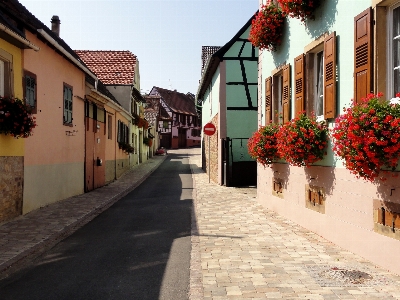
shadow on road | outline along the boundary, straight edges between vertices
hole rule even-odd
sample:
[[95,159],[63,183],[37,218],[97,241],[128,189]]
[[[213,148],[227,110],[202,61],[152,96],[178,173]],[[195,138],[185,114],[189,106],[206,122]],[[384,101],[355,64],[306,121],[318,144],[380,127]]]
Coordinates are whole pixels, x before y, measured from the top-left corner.
[[85,226],[34,261],[31,265],[0,282],[0,299],[6,299],[153,299],[186,299],[188,294],[191,241],[192,179],[188,156],[172,153],[149,178],[133,191]]

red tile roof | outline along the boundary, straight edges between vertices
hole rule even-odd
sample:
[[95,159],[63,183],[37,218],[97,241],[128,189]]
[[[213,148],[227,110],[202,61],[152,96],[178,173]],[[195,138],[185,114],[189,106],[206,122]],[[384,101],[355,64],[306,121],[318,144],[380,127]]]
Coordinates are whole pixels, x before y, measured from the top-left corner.
[[195,102],[194,98],[189,95],[178,92],[175,90],[173,91],[164,89],[157,87],[153,87],[152,92],[156,91],[170,108],[176,113],[193,115],[197,116],[197,114],[195,106]]
[[133,84],[134,80],[137,57],[129,51],[105,51],[79,50],[75,50],[81,59],[98,77],[105,85],[128,85]]

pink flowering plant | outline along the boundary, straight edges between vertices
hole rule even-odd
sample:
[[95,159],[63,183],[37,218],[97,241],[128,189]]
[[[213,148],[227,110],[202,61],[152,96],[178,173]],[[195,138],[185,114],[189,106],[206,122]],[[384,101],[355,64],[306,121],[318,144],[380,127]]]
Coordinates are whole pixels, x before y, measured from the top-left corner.
[[285,18],[284,14],[281,9],[281,8],[272,3],[268,3],[267,5],[263,5],[262,7],[256,16],[252,21],[252,25],[250,31],[249,37],[249,41],[256,47],[260,49],[265,49],[269,51],[276,51],[277,47],[281,44],[283,32],[283,27]]
[[309,166],[317,161],[322,159],[326,153],[326,149],[328,137],[328,130],[324,122],[317,122],[314,113],[310,118],[302,111],[297,117],[282,125],[277,135],[278,143],[277,142],[278,150],[278,154],[291,165],[298,166]]
[[277,144],[277,133],[279,129],[279,124],[271,124],[265,126],[261,126],[258,131],[254,132],[252,136],[248,141],[248,152],[251,157],[255,159],[264,166],[267,166],[273,163],[273,161],[280,158],[278,153]]
[[280,5],[282,10],[284,14],[289,16],[293,18],[297,18],[304,22],[308,19],[315,19],[314,12],[314,11],[320,4],[320,0],[277,0]]
[[337,118],[332,134],[334,141],[334,153],[343,159],[347,169],[358,177],[372,182],[377,178],[382,180],[386,180],[383,169],[389,169],[393,171],[397,168],[400,155],[400,106],[399,102],[400,92],[390,102],[382,98],[383,94],[379,93],[375,95],[370,94],[359,103],[353,103],[350,108],[344,109],[344,113]]
[[10,97],[0,97],[0,134],[9,135],[18,138],[26,138],[32,135],[32,131],[36,126],[35,117],[30,114],[30,107],[25,105],[22,100],[16,98]]

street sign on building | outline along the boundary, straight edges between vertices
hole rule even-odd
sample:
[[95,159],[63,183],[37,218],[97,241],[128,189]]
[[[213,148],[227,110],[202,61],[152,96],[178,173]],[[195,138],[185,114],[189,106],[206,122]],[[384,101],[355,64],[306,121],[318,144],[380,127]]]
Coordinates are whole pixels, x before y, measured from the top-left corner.
[[211,136],[216,132],[216,128],[215,125],[211,123],[207,123],[206,125],[205,123],[203,130],[204,134],[209,135],[207,136]]

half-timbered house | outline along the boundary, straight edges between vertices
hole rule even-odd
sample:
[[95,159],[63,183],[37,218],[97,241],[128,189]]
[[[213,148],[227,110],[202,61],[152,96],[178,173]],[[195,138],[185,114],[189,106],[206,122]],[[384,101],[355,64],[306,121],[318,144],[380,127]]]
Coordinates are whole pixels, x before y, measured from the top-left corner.
[[209,59],[203,71],[195,102],[202,106],[202,124],[212,122],[218,131],[211,137],[203,137],[202,141],[203,155],[203,169],[210,173],[210,177],[217,183],[229,186],[256,184],[256,162],[252,160],[247,151],[247,140],[257,128],[257,70],[258,50],[248,40],[249,33],[254,15],[237,33],[229,42],[212,54]]
[[193,95],[189,93],[185,94],[173,90],[173,91],[157,87],[153,87],[148,96],[160,96],[160,109],[158,125],[158,130],[160,137],[160,146],[169,149],[176,149],[196,146],[200,146],[201,124],[196,111],[195,104],[195,100]]

